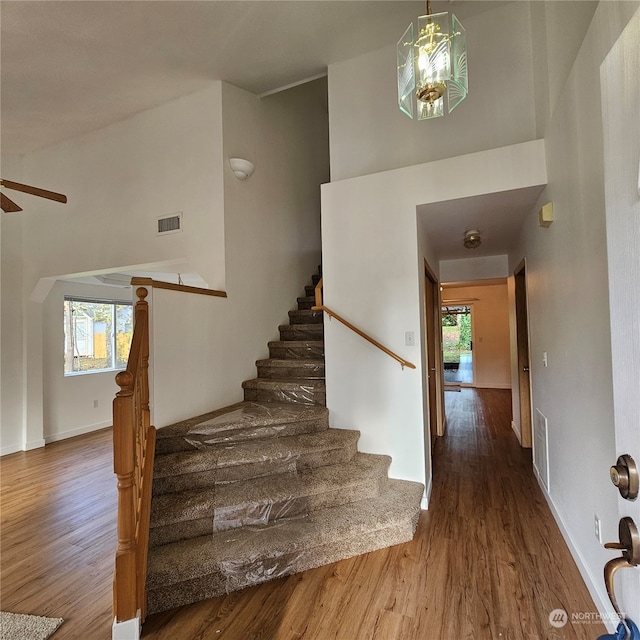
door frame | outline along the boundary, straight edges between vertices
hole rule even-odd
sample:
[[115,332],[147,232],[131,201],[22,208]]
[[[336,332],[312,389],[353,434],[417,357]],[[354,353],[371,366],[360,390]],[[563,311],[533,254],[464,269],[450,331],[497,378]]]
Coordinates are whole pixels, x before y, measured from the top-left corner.
[[517,370],[520,416],[520,443],[523,448],[532,448],[532,420],[533,414],[530,363],[530,346],[526,273],[526,259],[523,259],[514,270],[516,333],[516,362]]
[[[445,432],[444,401],[444,377],[442,355],[441,308],[442,300],[439,279],[424,258],[424,275],[425,319],[424,333],[425,341],[425,362],[426,366],[425,377],[426,382],[427,418],[431,443],[437,437],[443,436]],[[429,300],[434,301],[430,309]]]

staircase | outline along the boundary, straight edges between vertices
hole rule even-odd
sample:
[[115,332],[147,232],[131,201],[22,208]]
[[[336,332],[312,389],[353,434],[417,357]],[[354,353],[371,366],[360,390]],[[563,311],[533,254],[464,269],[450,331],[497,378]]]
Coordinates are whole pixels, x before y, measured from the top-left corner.
[[[314,305],[313,286],[307,286],[305,297],[298,298],[298,309],[289,312],[290,324],[279,327],[281,340],[268,343],[270,359],[257,361],[258,378],[243,383],[245,401],[165,428],[157,431],[147,582],[147,610],[149,614],[215,596],[412,539],[418,519],[423,485],[387,478],[390,457],[357,452],[358,431],[328,428],[324,375],[323,315],[310,309]],[[313,276],[314,286],[320,276]]]

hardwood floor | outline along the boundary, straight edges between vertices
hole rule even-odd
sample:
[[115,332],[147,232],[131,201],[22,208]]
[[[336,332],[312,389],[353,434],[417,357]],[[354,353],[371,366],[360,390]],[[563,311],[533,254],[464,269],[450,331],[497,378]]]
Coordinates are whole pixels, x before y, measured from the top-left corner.
[[[570,614],[596,611],[531,471],[530,453],[520,448],[510,428],[510,391],[465,389],[447,394],[448,435],[437,440],[434,453],[434,485],[430,510],[422,513],[414,541],[210,600],[148,617],[143,630],[144,640],[458,640],[463,638],[482,640],[594,639],[605,630],[601,625],[571,623],[557,630],[549,622],[549,612],[560,607]],[[109,429],[2,459],[2,610],[65,617],[65,622],[52,639],[108,640],[111,626],[111,585],[115,536],[115,480],[112,470]]]

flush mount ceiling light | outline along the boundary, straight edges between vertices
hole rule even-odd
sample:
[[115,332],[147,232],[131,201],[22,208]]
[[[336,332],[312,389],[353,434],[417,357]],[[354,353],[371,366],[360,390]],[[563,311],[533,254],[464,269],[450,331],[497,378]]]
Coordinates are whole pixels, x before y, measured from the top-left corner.
[[473,229],[465,232],[463,243],[464,247],[468,249],[474,249],[480,246],[482,240],[479,231],[475,229]]
[[466,39],[464,28],[453,13],[446,12],[431,14],[430,0],[427,0],[426,15],[417,18],[417,38],[414,38],[414,23],[410,24],[397,45],[397,62],[398,104],[401,111],[411,118],[420,120],[443,116],[445,112],[445,100],[447,104],[447,112],[451,113],[466,97],[468,92]]

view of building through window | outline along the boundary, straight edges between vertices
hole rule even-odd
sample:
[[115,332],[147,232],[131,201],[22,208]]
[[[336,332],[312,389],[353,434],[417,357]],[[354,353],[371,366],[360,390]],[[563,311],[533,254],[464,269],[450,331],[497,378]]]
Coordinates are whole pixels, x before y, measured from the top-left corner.
[[64,375],[80,372],[95,372],[122,369],[126,368],[133,330],[133,308],[131,303],[115,301],[101,301],[71,298],[64,298]]

